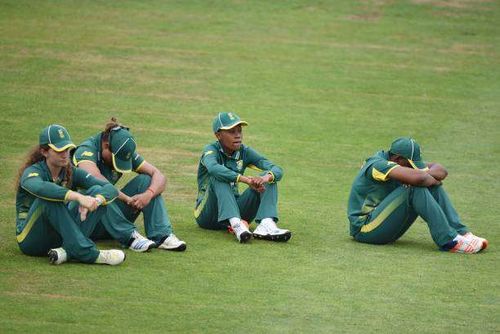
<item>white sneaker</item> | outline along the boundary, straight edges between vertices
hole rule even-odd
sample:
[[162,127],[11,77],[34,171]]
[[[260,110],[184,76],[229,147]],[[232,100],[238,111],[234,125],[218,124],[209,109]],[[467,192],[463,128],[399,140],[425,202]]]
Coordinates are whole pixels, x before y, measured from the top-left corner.
[[481,250],[483,250],[487,248],[488,246],[488,240],[481,237],[475,235],[471,232],[469,232],[464,235],[463,236],[467,239],[471,240],[475,238],[477,238],[482,245]]
[[261,222],[253,232],[255,238],[273,241],[280,241],[284,242],[288,241],[291,237],[291,233],[289,230],[283,229],[278,228],[276,224],[273,220],[265,220],[267,221],[262,220]]
[[447,250],[454,253],[459,253],[472,254],[480,252],[483,248],[482,247],[482,242],[477,237],[469,238],[459,235],[454,241],[454,246],[450,249]]
[[62,263],[67,262],[68,259],[66,251],[62,248],[56,248],[54,249],[50,249],[48,253],[49,261],[52,264],[58,265]]
[[174,251],[184,251],[187,247],[185,242],[179,239],[172,233],[158,246],[158,248],[163,249]]
[[118,265],[125,261],[126,256],[124,252],[120,250],[110,249],[112,250],[101,250],[98,257],[95,262],[95,263],[99,264]]
[[251,239],[252,235],[252,234],[248,228],[248,227],[249,226],[242,221],[238,223],[231,226],[233,231],[233,232],[240,243],[245,243]]
[[152,241],[143,236],[138,232],[134,231],[131,236],[132,241],[129,246],[129,250],[130,249],[136,252],[148,252],[148,251],[156,246],[155,242]]

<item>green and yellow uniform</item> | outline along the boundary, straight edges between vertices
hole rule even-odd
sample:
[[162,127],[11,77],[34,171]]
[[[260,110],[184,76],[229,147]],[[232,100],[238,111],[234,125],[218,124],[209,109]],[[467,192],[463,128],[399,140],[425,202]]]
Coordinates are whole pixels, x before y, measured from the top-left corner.
[[[434,241],[439,247],[447,244],[459,234],[464,234],[469,230],[460,221],[457,213],[442,186],[422,187],[404,185],[399,182],[388,177],[389,173],[395,168],[403,168],[394,162],[389,160],[389,152],[381,151],[367,159],[354,180],[348,202],[348,217],[350,224],[350,233],[357,241],[376,244],[384,244],[393,242],[401,237],[420,215],[427,223]],[[424,163],[417,168],[424,168]],[[413,166],[413,161],[409,160]]]
[[[16,198],[16,233],[18,245],[23,253],[36,256],[46,255],[51,248],[62,247],[67,251],[68,257],[86,263],[94,263],[99,254],[95,244],[88,238],[94,230],[97,223],[106,211],[106,206],[101,206],[95,211],[89,214],[84,222],[80,221],[78,210],[78,203],[71,202],[67,203],[67,197],[70,189],[62,181],[67,170],[63,168],[58,179],[53,180],[51,174],[45,161],[40,161],[25,169],[21,177]],[[116,190],[110,183],[95,178],[81,169],[72,167],[71,189],[85,189],[86,195],[101,197],[104,205],[114,200],[118,194]]]
[[[106,213],[102,220],[105,229],[113,239],[117,239],[124,244],[128,243],[128,239],[135,228],[132,222],[136,220],[140,213],[122,201],[118,200],[112,203]],[[144,225],[147,238],[159,243],[172,233],[172,228],[164,199],[160,196],[156,196],[151,200],[149,204],[142,209],[144,216]],[[89,161],[95,164],[101,173],[111,184],[115,185],[123,175],[123,173],[108,165],[102,160],[102,132],[92,137],[91,137],[78,146],[73,156],[73,162],[76,166],[83,161]],[[125,185],[121,190],[124,193],[128,196],[133,196],[145,192],[148,188],[151,182],[151,176],[144,174],[139,174]],[[132,171],[138,172],[145,161],[143,157],[135,151],[135,142],[130,150],[134,152],[130,158]],[[101,238],[107,236],[102,227],[98,226],[99,232],[94,236]],[[121,222],[118,224],[113,224],[110,222]],[[122,132],[126,130],[119,130]]]
[[[239,217],[249,222],[254,219],[258,222],[264,218],[272,218],[278,220],[277,204],[278,198],[277,182],[281,180],[283,173],[282,169],[250,147],[242,144],[239,150],[229,156],[224,151],[218,141],[208,145],[204,149],[199,162],[197,179],[198,183],[198,193],[194,213],[196,220],[200,227],[208,229],[225,229],[229,224],[227,220],[233,217]],[[262,194],[250,188],[240,194],[238,188],[238,180],[244,173],[247,167],[256,170],[273,175],[273,182],[266,185],[266,190]]]

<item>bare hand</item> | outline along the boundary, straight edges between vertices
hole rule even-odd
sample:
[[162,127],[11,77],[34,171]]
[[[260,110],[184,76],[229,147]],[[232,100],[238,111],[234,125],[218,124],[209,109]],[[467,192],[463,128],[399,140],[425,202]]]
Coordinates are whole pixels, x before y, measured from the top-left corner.
[[83,196],[79,197],[78,202],[79,202],[81,207],[85,208],[89,211],[92,212],[96,210],[99,205],[99,204],[95,197],[82,195]]
[[82,221],[82,222],[86,220],[87,216],[87,215],[89,211],[88,209],[80,205],[79,208],[80,217],[80,221]]
[[152,199],[152,195],[151,193],[147,191],[147,192],[139,194],[132,196],[129,205],[130,206],[137,210],[141,210],[150,203],[151,199]]
[[257,176],[259,177],[252,177],[250,178],[250,182],[248,185],[254,190],[260,193],[264,192],[265,190],[265,184],[266,182],[263,177]]

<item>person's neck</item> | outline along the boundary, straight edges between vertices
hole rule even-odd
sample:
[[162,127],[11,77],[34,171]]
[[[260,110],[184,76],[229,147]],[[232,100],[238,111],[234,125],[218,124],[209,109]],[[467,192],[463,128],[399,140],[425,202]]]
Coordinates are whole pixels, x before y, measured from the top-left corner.
[[235,151],[231,151],[223,147],[223,150],[226,155],[231,156],[233,155]]
[[229,149],[223,145],[222,144],[219,140],[219,144],[222,149],[222,150],[226,155],[231,156],[233,155],[235,151],[233,151]]
[[52,178],[53,181],[57,180],[61,172],[62,168],[63,167],[55,166],[53,165],[48,162],[46,162]]

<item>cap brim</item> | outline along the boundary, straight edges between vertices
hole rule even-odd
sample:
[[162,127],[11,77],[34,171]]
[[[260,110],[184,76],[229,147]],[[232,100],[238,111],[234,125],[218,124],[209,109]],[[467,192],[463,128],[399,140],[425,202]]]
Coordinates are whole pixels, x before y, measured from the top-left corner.
[[132,171],[132,161],[130,160],[123,160],[116,158],[115,154],[112,154],[112,160],[113,166],[115,170],[121,173],[128,173]]
[[48,144],[48,146],[52,149],[57,152],[61,152],[66,150],[70,148],[76,148],[76,145],[71,142],[63,142],[65,143],[60,143],[59,146],[57,146],[53,144]]
[[411,166],[415,169],[417,169],[424,170],[428,168],[426,164],[421,160],[417,161],[414,161],[410,159],[407,159]]
[[228,130],[234,128],[236,126],[241,124],[242,126],[246,126],[249,124],[245,121],[240,121],[236,122],[230,125],[224,127],[220,127],[219,130]]

